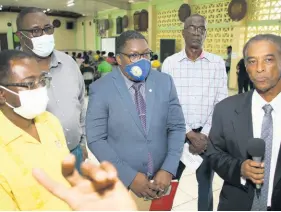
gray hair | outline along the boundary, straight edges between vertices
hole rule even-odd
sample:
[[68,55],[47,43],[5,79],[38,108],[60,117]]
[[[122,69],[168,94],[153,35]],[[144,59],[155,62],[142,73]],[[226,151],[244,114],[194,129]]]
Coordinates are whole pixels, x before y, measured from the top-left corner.
[[199,17],[203,19],[205,22],[207,26],[207,21],[205,17],[199,14],[193,14],[191,15],[185,19],[184,26],[186,26],[186,23],[191,19],[194,17]]
[[243,56],[245,60],[246,58],[246,54],[248,49],[250,45],[251,44],[257,41],[269,41],[273,43],[278,49],[279,54],[281,55],[281,37],[273,34],[259,34],[255,36],[250,39],[245,45],[243,49]]

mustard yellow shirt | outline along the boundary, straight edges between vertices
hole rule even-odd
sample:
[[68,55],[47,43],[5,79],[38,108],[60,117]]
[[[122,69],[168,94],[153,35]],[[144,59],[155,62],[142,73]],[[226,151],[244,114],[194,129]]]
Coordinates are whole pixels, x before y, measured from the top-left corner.
[[39,116],[34,120],[41,142],[38,141],[23,130],[19,128],[6,118],[4,114],[0,110],[0,210],[23,210],[27,211],[32,210],[70,210],[69,206],[59,199],[51,194],[46,190],[32,177],[32,168],[42,168],[50,177],[59,182],[69,186],[68,182],[63,177],[61,173],[61,162],[69,153],[62,128],[57,118],[50,113],[46,112]]

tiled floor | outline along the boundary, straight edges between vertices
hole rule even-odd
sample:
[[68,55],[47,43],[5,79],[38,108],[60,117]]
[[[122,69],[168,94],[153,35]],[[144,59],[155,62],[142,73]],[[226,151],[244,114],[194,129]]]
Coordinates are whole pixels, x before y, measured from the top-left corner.
[[[198,186],[195,173],[188,170],[185,170],[181,179],[177,193],[174,202],[172,211],[197,211],[198,190]],[[220,191],[223,183],[223,181],[219,176],[215,174],[213,184],[213,190],[214,206],[214,210],[216,210],[218,204]],[[229,90],[229,95],[233,95],[237,93],[237,91],[233,90]],[[96,161],[96,160],[91,154],[91,160]]]

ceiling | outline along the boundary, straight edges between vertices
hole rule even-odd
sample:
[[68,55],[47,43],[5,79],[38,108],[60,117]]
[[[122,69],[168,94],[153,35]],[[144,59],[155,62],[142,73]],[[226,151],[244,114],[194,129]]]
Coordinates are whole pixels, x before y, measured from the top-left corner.
[[[103,11],[105,10],[117,8],[122,9],[130,9],[130,5],[129,0],[74,0],[75,4],[75,5],[71,7],[67,7],[67,4],[68,0],[0,0],[0,5],[7,6],[8,6],[30,7],[30,6],[54,10],[68,11],[83,14],[81,15],[91,16],[95,15],[98,11]],[[133,2],[144,2],[149,0],[133,0]]]

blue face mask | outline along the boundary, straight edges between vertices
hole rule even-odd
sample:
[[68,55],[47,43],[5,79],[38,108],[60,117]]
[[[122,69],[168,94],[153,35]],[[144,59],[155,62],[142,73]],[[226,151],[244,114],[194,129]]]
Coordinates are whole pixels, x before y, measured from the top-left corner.
[[134,63],[130,64],[125,67],[125,71],[133,80],[137,82],[144,81],[148,75],[151,68],[151,62],[148,60],[146,59],[142,59]]

